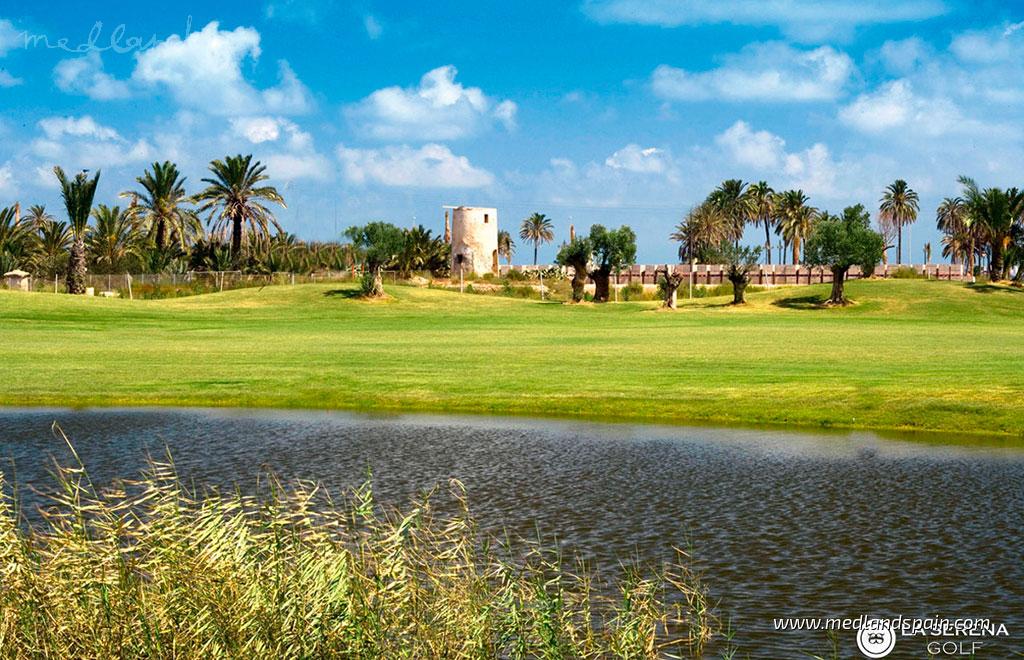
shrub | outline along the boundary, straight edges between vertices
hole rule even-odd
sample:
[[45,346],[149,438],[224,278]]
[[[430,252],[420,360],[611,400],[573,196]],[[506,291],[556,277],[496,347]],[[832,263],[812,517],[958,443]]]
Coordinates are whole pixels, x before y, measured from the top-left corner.
[[917,272],[914,268],[907,266],[901,266],[889,274],[889,277],[895,279],[923,279],[923,275]]
[[[81,466],[56,469],[58,485],[41,526],[22,526],[14,500],[0,474],[0,569],[5,585],[0,594],[0,657],[14,658],[117,657],[175,658],[612,657],[700,657],[717,630],[706,589],[681,555],[657,569],[628,564],[613,581],[600,580],[581,563],[563,560],[557,545],[485,537],[470,512],[462,485],[453,480],[448,490],[415,501],[404,511],[381,509],[368,482],[336,502],[311,484],[283,485],[271,477],[269,493],[259,496],[212,492],[198,494],[182,484],[169,462],[152,462],[140,480],[97,493]],[[436,509],[430,499],[451,499]]]

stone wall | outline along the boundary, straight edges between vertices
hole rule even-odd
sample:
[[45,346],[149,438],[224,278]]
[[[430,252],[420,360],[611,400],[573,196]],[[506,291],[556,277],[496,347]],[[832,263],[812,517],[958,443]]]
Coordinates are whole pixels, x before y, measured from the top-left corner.
[[497,208],[467,207],[461,206],[452,209],[451,271],[453,277],[457,277],[460,271],[467,276],[498,272]]

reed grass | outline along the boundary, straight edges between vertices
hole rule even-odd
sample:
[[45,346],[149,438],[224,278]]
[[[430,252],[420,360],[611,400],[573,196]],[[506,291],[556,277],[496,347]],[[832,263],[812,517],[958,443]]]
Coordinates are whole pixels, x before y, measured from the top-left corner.
[[400,510],[386,510],[374,500],[371,480],[336,501],[314,484],[299,482],[286,486],[271,478],[253,495],[189,490],[168,459],[152,461],[140,478],[97,490],[81,463],[55,468],[56,486],[33,524],[19,512],[16,495],[0,473],[0,658],[599,658],[699,657],[717,630],[706,589],[681,553],[675,562],[649,570],[629,564],[609,583],[578,561],[566,561],[552,545],[491,537],[480,532],[458,481],[448,486],[457,506],[442,516],[433,504],[436,491]]

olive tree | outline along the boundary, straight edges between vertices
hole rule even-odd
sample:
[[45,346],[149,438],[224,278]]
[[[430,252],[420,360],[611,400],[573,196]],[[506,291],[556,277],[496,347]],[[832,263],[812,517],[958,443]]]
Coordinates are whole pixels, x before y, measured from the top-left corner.
[[757,265],[761,254],[761,247],[741,247],[728,240],[721,243],[714,254],[715,260],[725,266],[728,278],[732,285],[734,298],[732,304],[736,305],[745,304],[745,291],[749,283],[751,273]]
[[382,280],[382,270],[393,264],[405,245],[405,234],[403,230],[390,223],[377,221],[361,226],[350,227],[345,233],[361,257],[366,267],[362,282],[362,293],[368,297],[381,297],[385,295]]
[[581,302],[584,297],[584,288],[593,252],[590,239],[586,237],[575,237],[569,242],[562,245],[556,257],[556,261],[559,265],[573,268],[573,277],[571,281],[572,291],[572,298],[574,302]]
[[861,204],[845,208],[841,217],[829,216],[821,220],[814,228],[805,245],[805,260],[808,265],[826,267],[831,270],[833,278],[831,294],[826,305],[845,305],[849,302],[844,293],[844,285],[847,274],[851,266],[858,265],[866,272],[874,269],[882,258],[886,246],[882,235],[870,228],[870,215]]
[[592,252],[592,260],[595,268],[589,273],[595,284],[594,302],[606,302],[609,297],[609,284],[610,276],[613,272],[618,273],[623,268],[632,265],[636,258],[636,236],[632,229],[625,225],[616,230],[609,230],[601,225],[592,225],[589,237]]
[[666,265],[663,272],[659,271],[657,274],[659,275],[658,282],[660,290],[663,296],[663,307],[670,309],[676,309],[677,305],[677,301],[676,294],[683,281],[683,276],[672,265]]

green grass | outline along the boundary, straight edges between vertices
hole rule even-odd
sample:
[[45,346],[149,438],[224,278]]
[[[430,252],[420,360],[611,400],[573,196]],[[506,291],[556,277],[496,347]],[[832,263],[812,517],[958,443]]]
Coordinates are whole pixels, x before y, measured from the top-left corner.
[[678,312],[657,311],[653,302],[577,306],[407,287],[387,287],[394,298],[383,303],[353,299],[353,289],[334,284],[268,287],[162,301],[111,300],[0,291],[0,406],[220,406],[330,408],[375,411],[420,411],[566,417],[659,423],[703,422],[917,430],[1023,435],[1024,426],[1024,291],[926,280],[854,282],[848,292],[859,304],[843,309],[821,309],[813,303],[825,295],[828,285],[782,289],[750,295],[747,307],[731,308],[724,297],[684,303]]

